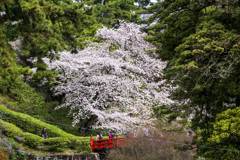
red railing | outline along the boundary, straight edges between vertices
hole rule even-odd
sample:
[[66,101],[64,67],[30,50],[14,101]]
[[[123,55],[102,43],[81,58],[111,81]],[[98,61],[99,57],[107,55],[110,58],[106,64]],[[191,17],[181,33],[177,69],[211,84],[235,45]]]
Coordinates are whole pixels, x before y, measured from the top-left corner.
[[96,140],[90,139],[91,141],[91,148],[92,150],[97,149],[110,148],[114,147],[118,147],[122,145],[123,145],[124,141],[124,138],[109,138],[111,139],[106,139]]
[[[126,144],[127,139],[128,140],[135,140],[140,139],[142,138],[132,137],[127,137],[123,138],[115,138],[107,139],[95,140],[92,138],[90,139],[91,143],[91,150],[98,149],[109,148],[123,146],[125,144]],[[167,139],[163,137],[155,138],[151,138],[147,137],[149,138],[144,138],[142,139],[147,139],[157,141],[169,142],[165,140]],[[195,141],[194,145],[195,147],[197,146],[196,143],[196,137],[194,137],[194,141]],[[190,137],[182,137],[180,138],[189,139],[190,141]],[[180,142],[174,142],[177,143],[182,143]]]

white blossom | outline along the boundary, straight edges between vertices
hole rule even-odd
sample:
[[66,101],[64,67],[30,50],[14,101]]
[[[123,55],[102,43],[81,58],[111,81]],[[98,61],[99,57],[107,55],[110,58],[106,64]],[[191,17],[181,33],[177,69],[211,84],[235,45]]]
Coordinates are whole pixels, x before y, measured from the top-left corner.
[[146,53],[146,50],[154,50],[154,46],[143,40],[144,34],[140,32],[141,26],[131,23],[121,22],[119,29],[108,29],[104,27],[98,30],[95,36],[101,38],[102,42],[91,42],[84,50],[80,50],[76,55],[65,51],[60,54],[60,60],[52,61],[46,58],[44,60],[51,70],[57,70],[59,73],[57,84],[53,89],[56,95],[65,95],[65,102],[56,108],[68,107],[74,117],[73,122],[74,125],[84,119],[88,119],[92,115],[97,116],[97,120],[93,127],[98,128],[103,128],[112,129],[120,131],[128,130],[134,126],[140,126],[152,122],[152,116],[153,112],[152,107],[157,104],[169,104],[173,102],[168,98],[169,92],[166,87],[160,87],[164,82],[161,71],[166,67],[166,62],[153,58]]

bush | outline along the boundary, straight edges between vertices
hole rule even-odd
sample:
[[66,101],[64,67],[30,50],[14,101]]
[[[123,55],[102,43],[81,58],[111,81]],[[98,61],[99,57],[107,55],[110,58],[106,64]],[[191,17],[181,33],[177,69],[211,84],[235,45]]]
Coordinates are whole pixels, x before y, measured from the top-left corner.
[[5,122],[2,120],[0,120],[0,128],[1,128],[3,133],[9,137],[15,138],[15,137],[21,133],[22,133],[21,129],[20,129],[14,125],[10,123],[6,122]]
[[[185,145],[184,141],[189,138],[184,135],[186,134],[171,131],[171,132],[167,131],[163,131],[164,125],[165,124],[159,124],[155,126],[161,126],[161,128],[153,128],[149,129],[149,135],[152,137],[145,137],[141,131],[138,132],[138,138],[132,138],[126,139],[122,146],[120,147],[111,149],[107,157],[108,160],[123,160],[127,159],[136,160],[158,160],[162,159],[167,160],[184,160],[193,159],[194,153],[195,155],[194,151],[190,150],[190,147],[181,147]],[[167,125],[168,127],[172,127],[168,124]],[[178,144],[184,144],[182,145],[176,145]]]
[[91,142],[89,141],[77,141],[77,143],[76,147],[77,145],[76,149],[78,153],[87,154],[91,153]]
[[31,156],[31,155],[24,152],[17,152],[13,150],[12,149],[10,153],[9,151],[9,159],[14,160],[31,160],[36,159]]
[[17,127],[13,124],[0,120],[0,127],[3,133],[9,137],[11,137],[17,140],[22,139],[22,142],[32,148],[36,147],[39,143],[40,145],[42,140],[41,137],[27,132],[22,132],[22,130]]
[[89,140],[89,138],[84,137],[80,137],[67,133],[59,128],[55,126],[49,124],[34,118],[26,114],[15,112],[8,109],[1,105],[0,106],[0,112],[5,115],[6,120],[27,131],[34,134],[41,136],[41,130],[45,127],[47,128],[48,136],[59,137],[64,137],[70,140]]
[[[209,137],[206,142],[204,141],[199,138],[201,145],[216,148],[223,148],[221,149],[209,149],[204,147],[200,147],[198,150],[198,154],[201,156],[210,160],[221,159],[240,159],[240,152],[239,154],[240,147],[239,143],[240,133],[240,107],[238,107],[234,109],[229,109],[221,113],[220,113],[216,116],[216,120],[213,126],[212,132],[210,132]],[[236,151],[231,151],[234,150]]]
[[20,143],[17,142],[14,138],[8,137],[7,138],[7,139],[10,143],[12,147],[12,148],[17,150],[20,149],[20,145],[21,147]]
[[40,145],[42,142],[41,136],[40,138],[39,136],[29,133],[24,132],[23,131],[22,136],[24,139],[24,144],[25,144],[30,147],[32,148],[36,148],[36,146]]
[[45,103],[44,101],[44,97],[39,93],[35,91],[35,89],[31,87],[27,84],[21,79],[19,79],[13,83],[9,89],[9,91],[8,95],[16,100],[17,104],[14,106],[18,106],[18,109],[26,113],[26,111],[31,114],[34,113],[39,113],[41,108],[43,108]]
[[69,141],[68,139],[62,137],[58,137],[56,138],[50,138],[43,140],[43,146],[44,144],[43,148],[50,151],[56,151],[61,152],[65,150],[68,146],[67,145]]
[[[75,146],[71,146],[72,142],[69,138],[63,137],[50,138],[46,139],[42,139],[42,137],[31,133],[26,132],[22,132],[22,130],[17,127],[13,124],[0,120],[0,128],[4,134],[17,140],[21,139],[20,143],[21,142],[28,146],[32,148],[39,148],[45,150],[52,151],[56,151],[60,152],[63,151],[68,148],[75,148]],[[81,152],[85,153],[89,153],[91,152],[90,145],[90,140],[81,142],[82,140],[77,139],[73,141],[75,141],[79,143],[73,144],[76,145],[81,144]]]
[[7,154],[4,150],[0,148],[0,160],[9,160],[9,158]]

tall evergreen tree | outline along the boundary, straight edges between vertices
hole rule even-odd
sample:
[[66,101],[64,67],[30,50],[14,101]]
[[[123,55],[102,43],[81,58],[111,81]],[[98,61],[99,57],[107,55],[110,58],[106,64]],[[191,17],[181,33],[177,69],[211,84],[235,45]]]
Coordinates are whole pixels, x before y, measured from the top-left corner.
[[[178,54],[174,63],[174,64],[169,73],[174,79],[175,83],[178,87],[173,97],[183,101],[188,100],[188,106],[185,105],[186,114],[194,113],[193,125],[202,129],[210,129],[215,119],[217,113],[219,113],[229,108],[239,105],[239,94],[232,94],[233,84],[237,85],[236,80],[233,79],[232,75],[239,77],[237,69],[240,61],[238,44],[240,39],[240,36],[225,30],[223,25],[212,20],[206,21],[200,24],[195,34],[190,35],[189,37],[185,39],[183,44],[179,45],[175,50]],[[209,134],[207,131],[206,136]]]
[[6,41],[5,30],[4,32],[4,27],[1,23],[0,25],[0,91],[4,93],[7,93],[9,90],[12,84],[14,84],[18,79],[21,75],[31,75],[29,68],[24,68],[18,65],[17,64],[15,53],[13,49],[11,47]]
[[141,21],[141,20],[138,14],[135,13],[136,9],[137,11],[139,7],[135,6],[134,4],[134,0],[96,0],[92,2],[94,7],[93,7],[95,15],[97,19],[97,22],[109,26],[114,26],[117,24],[119,24],[118,20],[124,20],[127,22],[131,22],[140,23]]
[[[1,12],[0,21],[1,25],[5,28],[5,32],[1,32],[5,35],[5,43],[21,38],[22,40],[22,50],[21,54],[27,57],[32,57],[36,59],[36,62],[32,65],[38,68],[37,72],[35,75],[35,79],[42,79],[44,77],[50,80],[53,76],[51,72],[45,70],[47,66],[43,63],[42,58],[45,57],[49,57],[53,59],[59,58],[57,53],[60,51],[67,50],[74,52],[79,48],[82,48],[84,44],[83,41],[86,37],[94,32],[94,19],[92,15],[92,8],[85,8],[83,3],[75,3],[71,0],[56,1],[42,0],[32,0],[34,1],[18,0],[14,1],[3,0],[0,4],[0,14]],[[14,57],[14,53],[13,51],[11,57]]]
[[188,117],[192,113],[192,127],[201,130],[202,139],[205,143],[212,133],[213,126],[217,114],[222,112],[229,108],[234,108],[239,105],[240,94],[239,90],[240,86],[239,79],[240,54],[239,45],[240,41],[239,30],[240,26],[239,19],[239,5],[238,1],[220,1],[210,0],[201,1],[195,0],[191,1],[179,0],[166,0],[152,6],[148,12],[155,14],[150,18],[150,22],[157,21],[157,24],[150,28],[149,35],[147,39],[155,45],[161,58],[169,61],[164,75],[177,87],[171,98],[178,100],[182,103],[177,108],[173,108],[173,111],[182,112],[184,117]]
[[213,1],[206,1],[201,2],[186,0],[165,0],[155,4],[148,9],[148,13],[152,13],[154,15],[148,20],[151,22],[155,21],[158,23],[150,28],[150,31],[147,40],[151,42],[157,46],[157,51],[163,59],[168,60],[174,59],[175,53],[174,49],[183,42],[182,40],[186,37],[195,32],[195,28],[198,23],[199,25],[199,17],[201,17],[203,13],[201,10],[215,2]]

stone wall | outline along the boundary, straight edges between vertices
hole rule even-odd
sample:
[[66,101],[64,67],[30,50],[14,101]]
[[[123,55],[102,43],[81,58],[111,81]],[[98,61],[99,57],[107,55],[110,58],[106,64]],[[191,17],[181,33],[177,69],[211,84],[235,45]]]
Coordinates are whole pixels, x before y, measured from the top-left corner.
[[[21,151],[17,150],[17,155],[21,157],[21,159],[24,159],[24,157],[28,160],[100,160],[99,154],[95,153],[91,154],[72,155],[50,155],[46,156],[40,155],[29,153],[23,152],[19,152]],[[25,156],[23,156],[23,153],[24,153]]]
[[97,154],[86,154],[84,155],[61,155],[45,156],[37,156],[36,155],[35,160],[100,160],[99,155]]

